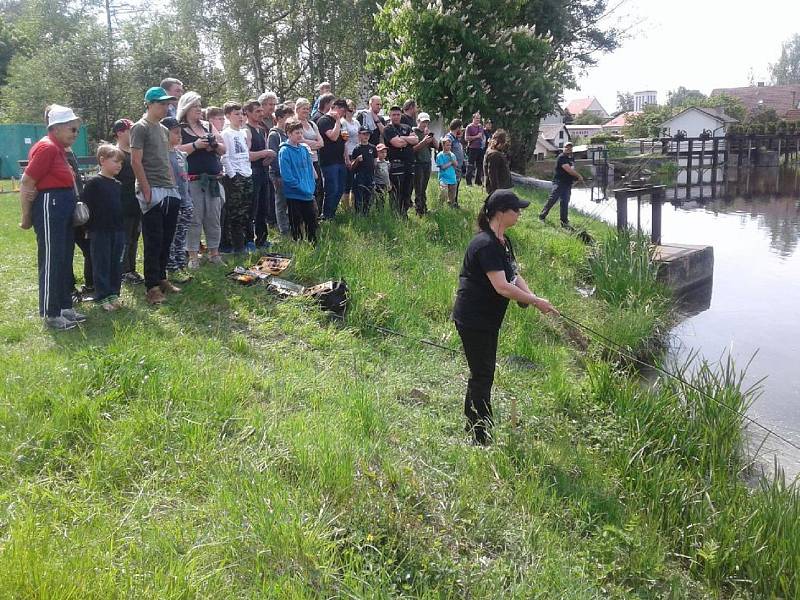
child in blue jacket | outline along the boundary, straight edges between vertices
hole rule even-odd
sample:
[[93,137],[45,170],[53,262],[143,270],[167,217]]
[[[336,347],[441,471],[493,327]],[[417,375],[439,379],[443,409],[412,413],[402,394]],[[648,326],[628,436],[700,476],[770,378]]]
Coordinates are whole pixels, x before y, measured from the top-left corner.
[[305,237],[311,242],[315,244],[317,223],[316,204],[313,200],[316,185],[315,181],[316,175],[309,149],[302,143],[303,137],[302,124],[298,121],[293,121],[286,124],[287,141],[281,144],[278,155],[279,166],[289,214],[290,226],[293,239],[298,240],[302,238],[302,230],[305,225]]

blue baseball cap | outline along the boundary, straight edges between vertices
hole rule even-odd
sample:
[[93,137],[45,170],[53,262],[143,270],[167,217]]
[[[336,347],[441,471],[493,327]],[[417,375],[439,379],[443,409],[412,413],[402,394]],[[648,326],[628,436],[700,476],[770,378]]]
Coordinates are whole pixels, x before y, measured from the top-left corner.
[[144,99],[147,104],[152,103],[159,102],[177,100],[174,96],[169,95],[162,87],[150,87],[145,94]]

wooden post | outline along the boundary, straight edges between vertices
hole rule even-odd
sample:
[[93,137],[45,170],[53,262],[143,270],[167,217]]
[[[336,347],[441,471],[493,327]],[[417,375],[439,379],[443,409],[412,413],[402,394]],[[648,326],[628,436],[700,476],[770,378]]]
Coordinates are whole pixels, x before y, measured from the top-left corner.
[[663,202],[666,196],[665,189],[652,193],[651,200],[651,207],[652,211],[651,218],[651,240],[654,245],[661,245],[662,209]]
[[620,231],[627,229],[627,203],[628,195],[623,191],[615,191],[614,195],[615,195],[617,214],[617,229]]
[[712,171],[711,178],[712,186],[716,185],[717,177],[717,170],[719,166],[719,139],[714,138],[712,148]]
[[778,140],[777,155],[779,163],[780,166],[781,153],[782,143],[782,138],[779,137]]
[[740,137],[737,143],[737,170],[741,170],[743,162],[742,143],[741,139]]
[[698,180],[700,185],[702,185],[704,181],[704,168],[703,170],[705,159],[705,138],[701,142],[701,150],[699,160],[699,176]]
[[693,147],[693,141],[691,138],[688,142],[687,163],[687,186],[691,186],[693,182],[692,169]]

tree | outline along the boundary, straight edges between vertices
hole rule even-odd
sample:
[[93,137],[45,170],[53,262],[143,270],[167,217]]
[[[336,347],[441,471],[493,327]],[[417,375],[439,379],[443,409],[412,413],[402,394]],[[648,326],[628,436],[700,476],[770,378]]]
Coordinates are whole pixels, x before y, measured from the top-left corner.
[[623,92],[617,91],[617,111],[615,116],[626,112],[630,112],[634,111],[634,95],[629,92]]
[[674,107],[683,106],[696,101],[703,102],[707,97],[697,90],[690,90],[685,87],[681,86],[674,90],[668,92],[667,105]]
[[387,0],[377,18],[377,26],[394,42],[371,55],[370,66],[383,76],[382,91],[394,98],[413,97],[423,106],[440,112],[446,122],[455,117],[466,118],[477,109],[513,134],[512,166],[523,171],[534,149],[539,120],[553,111],[562,88],[574,85],[574,70],[593,64],[595,52],[616,48],[619,33],[612,29],[604,29],[597,24],[606,9],[606,1],[592,0],[561,3],[538,0],[498,3],[487,0],[454,0],[443,7],[423,0]]
[[773,83],[779,85],[796,84],[800,83],[800,34],[796,34],[783,43],[780,57],[776,63],[770,65],[771,76]]
[[610,120],[595,113],[587,111],[584,111],[573,120],[573,124],[580,125],[599,125],[604,123]]

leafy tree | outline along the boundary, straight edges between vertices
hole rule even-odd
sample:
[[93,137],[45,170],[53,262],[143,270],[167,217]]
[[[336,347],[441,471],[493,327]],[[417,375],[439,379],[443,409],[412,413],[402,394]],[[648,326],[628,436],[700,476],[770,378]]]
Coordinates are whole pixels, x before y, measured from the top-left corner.
[[667,104],[672,107],[686,106],[689,103],[697,101],[700,102],[704,101],[708,97],[696,90],[690,90],[685,87],[681,86],[674,90],[668,92]]
[[394,42],[371,55],[370,66],[383,76],[381,90],[394,98],[413,97],[424,107],[441,113],[446,122],[455,117],[467,118],[475,109],[492,118],[496,125],[510,130],[512,135],[512,166],[523,171],[534,150],[539,120],[553,111],[562,88],[574,85],[574,69],[593,64],[595,52],[615,48],[619,33],[612,29],[605,30],[596,24],[607,8],[604,1],[555,2],[539,0],[497,3],[486,0],[454,0],[443,7],[423,0],[387,0],[377,18],[378,28]]
[[626,112],[630,112],[634,111],[634,95],[629,92],[623,92],[617,91],[617,110],[615,116]]
[[770,69],[773,82],[778,85],[796,84],[800,83],[800,34],[796,34],[783,43],[780,57],[776,63],[770,65]]
[[573,124],[580,125],[600,125],[610,120],[595,113],[587,111],[585,111],[573,119]]

